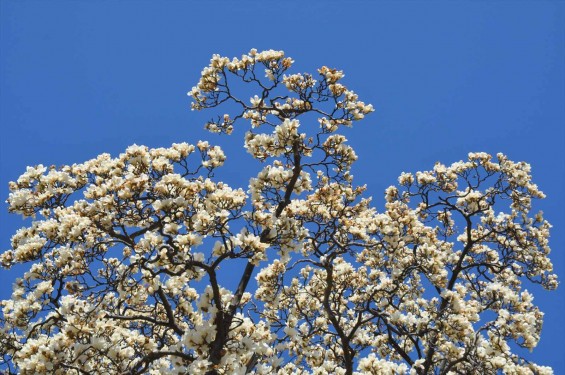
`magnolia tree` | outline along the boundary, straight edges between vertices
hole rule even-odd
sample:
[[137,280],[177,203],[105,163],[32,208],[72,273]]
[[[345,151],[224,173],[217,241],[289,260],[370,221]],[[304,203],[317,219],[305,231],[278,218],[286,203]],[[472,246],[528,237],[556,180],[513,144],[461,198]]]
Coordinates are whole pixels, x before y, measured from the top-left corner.
[[10,182],[9,211],[32,219],[11,238],[12,247],[0,256],[4,268],[27,263],[27,272],[14,283],[11,299],[2,301],[0,343],[4,372],[27,374],[376,374],[550,374],[553,370],[527,361],[521,355],[538,344],[543,316],[522,284],[534,283],[552,290],[558,285],[548,255],[549,224],[540,213],[531,213],[532,199],[545,197],[531,181],[529,164],[513,162],[502,154],[470,153],[466,160],[447,165],[437,163],[430,171],[400,174],[398,184],[385,190],[385,210],[378,212],[349,172],[357,157],[340,132],[374,110],[342,84],[343,72],[323,66],[316,74],[290,74],[293,60],[280,51],[251,52],[240,59],[214,56],[190,94],[195,111],[222,106],[231,110],[205,125],[211,132],[231,134],[234,126],[248,126],[243,145],[258,163],[257,173],[242,190],[215,179],[213,173],[226,160],[221,148],[200,140],[196,145],[181,143],[165,148],[130,147],[115,159],[106,153],[84,163],[58,167],[31,166],[16,182]]

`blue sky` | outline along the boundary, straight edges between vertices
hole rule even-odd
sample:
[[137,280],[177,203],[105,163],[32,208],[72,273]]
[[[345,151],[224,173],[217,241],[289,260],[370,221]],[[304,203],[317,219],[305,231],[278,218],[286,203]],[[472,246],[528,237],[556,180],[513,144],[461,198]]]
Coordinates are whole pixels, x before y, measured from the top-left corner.
[[[251,49],[281,49],[294,58],[298,71],[312,71],[323,64],[345,70],[345,83],[376,108],[376,112],[346,134],[360,158],[355,171],[356,183],[366,183],[377,207],[381,208],[384,189],[395,182],[400,172],[430,169],[437,160],[447,164],[465,158],[468,151],[504,152],[512,159],[526,161],[532,164],[534,180],[549,197],[536,205],[554,226],[551,242],[556,273],[565,278],[565,104],[565,3],[558,1],[288,1],[284,2],[216,1],[51,1],[1,0],[0,5],[0,201],[7,199],[7,182],[16,179],[28,165],[79,163],[106,151],[116,155],[133,143],[164,147],[174,142],[206,139],[222,145],[230,158],[222,175],[232,185],[246,187],[248,177],[241,137],[226,138],[208,135],[201,128],[212,113],[191,113],[186,93],[197,81],[201,70],[213,53],[236,57]],[[552,293],[534,290],[536,300],[546,315],[541,342],[530,358],[542,364],[553,366],[557,373],[565,373],[563,350],[565,286]],[[8,249],[10,235],[24,223],[19,217],[8,215],[5,204],[0,211],[0,249]],[[16,272],[0,271],[0,298],[7,298]]]

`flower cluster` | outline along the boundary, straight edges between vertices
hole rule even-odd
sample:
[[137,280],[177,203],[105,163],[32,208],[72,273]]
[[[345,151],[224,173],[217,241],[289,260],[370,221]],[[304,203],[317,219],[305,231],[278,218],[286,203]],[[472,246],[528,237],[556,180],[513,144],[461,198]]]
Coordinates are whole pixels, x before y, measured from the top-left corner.
[[303,133],[297,133],[300,125],[298,120],[292,120],[286,119],[283,123],[277,126],[272,134],[270,135],[262,133],[261,134],[257,134],[250,132],[247,133],[245,139],[245,147],[252,156],[260,161],[270,157],[276,157],[285,154],[291,153],[294,145],[298,142],[302,145],[307,134]]
[[262,64],[266,67],[265,72],[265,76],[272,81],[275,81],[275,76],[279,71],[286,70],[292,66],[293,60],[290,58],[284,58],[284,51],[278,51],[270,50],[258,52],[253,48],[248,54],[242,55],[241,59],[235,58],[231,59],[215,54],[210,61],[210,65],[202,70],[200,79],[197,85],[191,89],[188,93],[194,100],[192,107],[194,109],[201,109],[206,107],[210,103],[206,93],[212,93],[218,90],[221,86],[221,80],[226,70],[232,73],[242,72],[244,74],[258,64]]
[[[224,132],[230,134],[233,130],[233,124],[240,118],[249,120],[253,128],[266,124],[277,126],[279,120],[291,119],[308,114],[315,114],[323,132],[330,133],[335,132],[340,125],[351,126],[353,122],[360,120],[374,110],[373,106],[360,101],[357,94],[349,89],[341,82],[344,76],[344,72],[324,66],[317,71],[321,79],[315,79],[312,74],[306,73],[285,74],[292,66],[293,60],[285,56],[284,52],[271,50],[259,52],[253,49],[246,56],[231,59],[214,54],[209,65],[202,71],[199,83],[187,94],[193,98],[192,109],[199,110],[218,106],[227,101],[233,101],[241,107],[241,112],[233,116],[226,114],[208,122],[205,127],[212,132]],[[247,100],[236,95],[236,85],[231,81],[231,77],[246,84],[255,84],[261,95],[256,95]],[[259,74],[257,66],[262,66],[265,71],[264,78]],[[287,91],[281,90],[283,86]]]

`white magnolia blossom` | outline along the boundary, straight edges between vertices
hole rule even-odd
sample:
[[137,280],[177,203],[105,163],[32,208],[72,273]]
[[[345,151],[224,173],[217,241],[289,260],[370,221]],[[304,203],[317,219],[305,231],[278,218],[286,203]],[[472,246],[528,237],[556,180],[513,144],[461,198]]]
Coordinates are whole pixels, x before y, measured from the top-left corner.
[[[558,287],[549,257],[549,223],[533,209],[534,201],[545,196],[532,181],[529,164],[513,162],[502,154],[470,153],[466,160],[447,165],[438,163],[429,171],[400,174],[398,185],[386,188],[384,211],[376,211],[362,186],[354,185],[350,170],[358,156],[338,129],[362,119],[374,109],[343,84],[344,72],[323,66],[316,75],[288,72],[294,62],[281,51],[252,51],[238,59],[215,55],[190,93],[197,111],[232,101],[240,111],[222,115],[205,126],[212,132],[232,133],[234,126],[250,121],[243,145],[254,160],[266,163],[244,188],[233,187],[213,177],[226,158],[221,148],[206,141],[155,149],[134,145],[117,157],[104,154],[83,163],[60,167],[30,166],[18,180],[10,183],[9,210],[30,219],[12,236],[11,247],[0,255],[1,266],[28,265],[25,274],[14,282],[11,299],[0,302],[0,369],[9,373],[34,374],[437,374],[552,374],[552,369],[525,360],[522,349],[533,350],[539,341],[543,317],[526,286],[533,283],[550,290]],[[236,96],[242,82],[259,90],[250,98]]]

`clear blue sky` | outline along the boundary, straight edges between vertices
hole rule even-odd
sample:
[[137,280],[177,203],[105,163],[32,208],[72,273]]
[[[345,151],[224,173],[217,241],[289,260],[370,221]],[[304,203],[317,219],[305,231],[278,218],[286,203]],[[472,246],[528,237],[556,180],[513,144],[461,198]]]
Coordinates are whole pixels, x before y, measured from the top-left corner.
[[[204,133],[201,126],[212,114],[190,112],[186,92],[197,82],[200,71],[213,53],[236,57],[252,49],[281,49],[294,58],[299,71],[311,71],[323,64],[345,70],[345,83],[376,108],[376,112],[347,135],[360,157],[355,173],[357,183],[366,183],[377,207],[382,207],[383,189],[394,183],[400,172],[430,169],[437,160],[448,164],[466,157],[468,151],[504,152],[514,159],[532,163],[534,180],[549,197],[537,205],[554,225],[551,256],[557,273],[565,280],[565,76],[565,3],[560,1],[256,1],[48,1],[0,0],[0,125],[0,201],[6,200],[8,181],[16,179],[28,165],[42,163],[48,165],[81,162],[106,151],[116,155],[132,143],[163,147],[175,142],[206,139],[223,145],[231,159],[222,175],[233,185],[246,187],[248,175],[237,162],[249,157],[240,151],[242,138],[217,138]],[[565,284],[554,293],[534,291],[536,300],[546,314],[541,342],[530,358],[541,364],[553,366],[557,374],[565,372],[565,360],[563,356]],[[10,235],[23,223],[19,217],[7,215],[5,203],[0,211],[0,248],[8,249]],[[0,298],[7,298],[15,272],[0,271]]]

